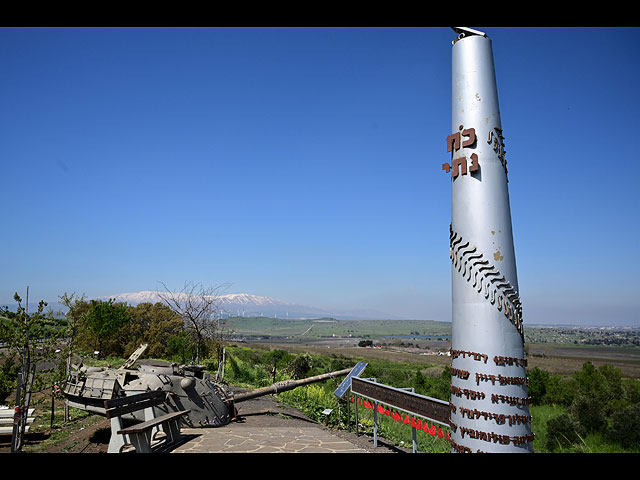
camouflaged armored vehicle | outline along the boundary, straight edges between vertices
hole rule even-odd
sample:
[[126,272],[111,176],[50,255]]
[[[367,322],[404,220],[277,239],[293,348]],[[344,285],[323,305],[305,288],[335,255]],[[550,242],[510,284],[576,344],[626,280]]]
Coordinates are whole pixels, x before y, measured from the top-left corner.
[[[286,391],[304,385],[347,374],[352,370],[347,369],[298,380],[279,382],[267,387],[236,394],[224,385],[214,382],[202,366],[186,365],[164,362],[141,362],[137,368],[132,367],[147,347],[143,344],[120,368],[90,367],[79,366],[75,368],[64,383],[62,391],[69,406],[100,415],[105,416],[105,401],[121,397],[157,390],[166,391],[166,400],[163,406],[157,408],[162,411],[190,411],[184,420],[186,424],[192,427],[223,426],[235,419],[237,412],[235,404],[259,396]],[[144,421],[143,411],[130,414],[132,420]]]

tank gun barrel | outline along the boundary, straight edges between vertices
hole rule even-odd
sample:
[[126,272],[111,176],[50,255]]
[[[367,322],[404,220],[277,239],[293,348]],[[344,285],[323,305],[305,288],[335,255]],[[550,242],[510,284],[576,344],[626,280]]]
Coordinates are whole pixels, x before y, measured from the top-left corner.
[[244,401],[261,396],[279,393],[290,390],[305,385],[325,380],[331,378],[343,375],[347,375],[352,369],[352,368],[331,372],[298,380],[289,380],[278,382],[269,386],[235,394],[233,398],[234,403],[238,403]]

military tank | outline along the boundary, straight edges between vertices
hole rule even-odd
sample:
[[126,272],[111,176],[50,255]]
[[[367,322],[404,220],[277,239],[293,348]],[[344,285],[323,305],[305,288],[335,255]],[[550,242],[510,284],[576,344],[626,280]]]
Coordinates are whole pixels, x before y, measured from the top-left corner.
[[[147,345],[143,345],[119,368],[114,368],[77,366],[72,370],[61,389],[68,405],[95,414],[106,416],[104,401],[112,399],[157,390],[166,391],[166,402],[156,409],[163,412],[191,410],[184,420],[189,427],[216,427],[226,425],[235,419],[237,415],[236,404],[256,397],[283,392],[305,385],[348,374],[352,369],[345,369],[299,380],[291,380],[275,383],[270,386],[244,392],[235,393],[228,387],[212,380],[211,376],[205,371],[203,366],[187,365],[165,362],[140,362],[137,368],[132,368],[145,349]],[[144,421],[144,412],[133,412],[128,420]]]

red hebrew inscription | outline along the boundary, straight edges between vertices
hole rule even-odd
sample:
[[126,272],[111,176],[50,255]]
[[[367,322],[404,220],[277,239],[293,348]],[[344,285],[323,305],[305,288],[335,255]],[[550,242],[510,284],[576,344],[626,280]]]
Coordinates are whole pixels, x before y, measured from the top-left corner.
[[469,169],[469,171],[477,171],[478,169],[478,157],[476,153],[472,153],[474,154],[471,154],[472,165],[471,166]]
[[455,151],[459,150],[460,146],[460,133],[458,132],[447,136],[447,152]]
[[452,177],[457,177],[460,173],[464,175],[467,174],[467,161],[466,157],[459,157],[461,158],[457,158],[452,161],[453,172],[452,173]]
[[466,140],[462,143],[462,147],[471,147],[475,144],[476,140],[475,130],[474,128],[470,128],[462,131],[462,136],[465,136],[470,138]]
[[[474,127],[465,129],[461,124],[458,132],[448,135],[446,139],[447,145],[447,152],[452,152],[452,156],[462,148],[474,148],[476,144],[476,135]],[[447,163],[442,164],[442,169],[447,173],[451,172],[452,178],[456,178],[460,175],[466,175],[468,171],[473,172],[478,170],[478,157],[475,153],[471,155],[471,167],[468,166],[467,156],[460,156],[454,159],[452,158],[451,164]]]

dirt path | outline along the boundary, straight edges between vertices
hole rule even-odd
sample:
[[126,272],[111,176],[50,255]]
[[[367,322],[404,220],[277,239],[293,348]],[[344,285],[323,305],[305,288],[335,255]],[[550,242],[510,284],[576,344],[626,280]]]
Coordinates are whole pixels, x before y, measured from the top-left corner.
[[[53,453],[96,453],[105,452],[108,445],[110,433],[109,422],[104,417],[91,416],[72,422],[65,427],[51,429],[34,426],[31,431],[25,435],[25,441],[22,452]],[[0,435],[0,453],[11,453],[11,435]],[[65,436],[58,443],[54,439],[64,429]]]

